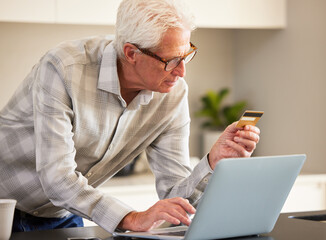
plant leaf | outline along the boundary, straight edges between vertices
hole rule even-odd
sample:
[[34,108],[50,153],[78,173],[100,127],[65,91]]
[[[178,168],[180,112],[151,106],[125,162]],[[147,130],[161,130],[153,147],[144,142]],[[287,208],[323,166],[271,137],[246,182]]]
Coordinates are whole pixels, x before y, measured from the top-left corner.
[[223,110],[224,115],[225,119],[225,124],[228,125],[238,120],[242,113],[244,108],[245,108],[246,104],[246,102],[244,101],[240,101],[233,104],[234,105],[224,107]]
[[205,121],[202,125],[202,127],[206,128],[221,129],[225,127],[235,121],[239,118],[247,102],[244,101],[222,108],[223,101],[230,91],[228,88],[224,88],[219,91],[213,91],[211,90],[207,91],[205,95],[201,98],[202,106],[201,110],[195,113],[195,116],[202,117],[206,117]]

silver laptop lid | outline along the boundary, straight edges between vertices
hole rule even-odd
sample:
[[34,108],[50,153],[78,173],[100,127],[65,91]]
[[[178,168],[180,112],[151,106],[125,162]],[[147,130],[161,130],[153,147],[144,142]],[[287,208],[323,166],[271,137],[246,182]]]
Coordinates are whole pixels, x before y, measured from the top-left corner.
[[186,235],[186,239],[211,239],[250,235],[265,233],[272,231],[289,193],[306,159],[306,155],[288,155],[286,156],[276,156],[244,158],[223,159],[217,164],[214,172],[206,189],[203,197],[197,208],[197,212]]

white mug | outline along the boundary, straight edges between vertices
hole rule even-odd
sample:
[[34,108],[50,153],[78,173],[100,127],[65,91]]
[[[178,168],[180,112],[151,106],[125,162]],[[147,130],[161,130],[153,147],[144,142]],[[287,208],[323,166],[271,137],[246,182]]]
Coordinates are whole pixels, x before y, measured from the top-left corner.
[[9,239],[11,235],[13,220],[14,213],[16,202],[16,200],[12,199],[0,199],[0,240],[9,240]]

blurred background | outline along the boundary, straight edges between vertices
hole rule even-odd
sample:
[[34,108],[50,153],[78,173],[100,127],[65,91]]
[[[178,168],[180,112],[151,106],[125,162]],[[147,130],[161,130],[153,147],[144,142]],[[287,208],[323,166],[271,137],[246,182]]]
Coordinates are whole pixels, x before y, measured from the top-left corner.
[[[187,0],[197,19],[198,28],[193,32],[191,41],[200,49],[197,55],[187,66],[186,80],[189,85],[189,102],[192,120],[191,125],[190,152],[192,157],[201,158],[204,153],[201,148],[203,130],[200,126],[204,119],[194,116],[201,106],[200,98],[209,90],[218,91],[226,86],[230,91],[225,103],[246,100],[248,109],[266,111],[258,124],[261,131],[261,140],[255,152],[255,156],[306,153],[308,158],[301,173],[322,177],[326,172],[326,123],[326,93],[326,1],[319,0]],[[114,34],[114,23],[119,0],[0,0],[0,109],[4,106],[17,87],[34,65],[45,52],[62,41],[88,36]],[[321,202],[326,202],[325,182],[318,187],[323,191]]]

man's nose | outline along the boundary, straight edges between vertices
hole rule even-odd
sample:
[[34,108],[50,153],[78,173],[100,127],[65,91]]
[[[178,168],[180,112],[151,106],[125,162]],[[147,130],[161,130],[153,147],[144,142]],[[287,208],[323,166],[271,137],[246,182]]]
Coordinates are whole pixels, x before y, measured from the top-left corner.
[[178,66],[172,71],[172,74],[183,78],[186,74],[186,69],[185,62],[183,59]]

